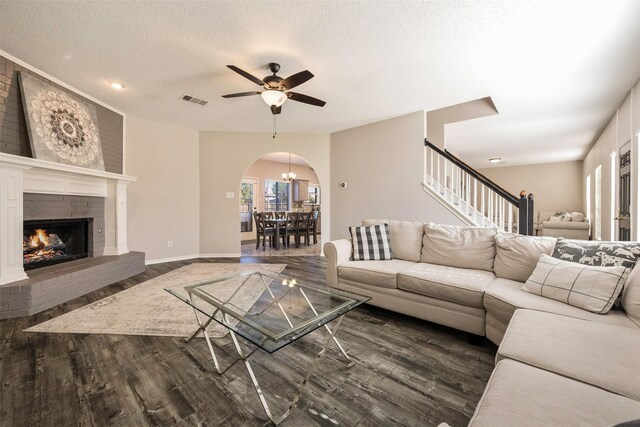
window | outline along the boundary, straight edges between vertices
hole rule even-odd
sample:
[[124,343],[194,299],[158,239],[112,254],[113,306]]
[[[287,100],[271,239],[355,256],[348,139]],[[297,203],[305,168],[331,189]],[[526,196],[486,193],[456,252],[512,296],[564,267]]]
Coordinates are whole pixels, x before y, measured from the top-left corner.
[[289,196],[290,186],[289,182],[285,182],[266,180],[265,183],[265,211],[285,211],[289,210]]
[[253,208],[254,199],[253,194],[253,187],[254,189],[253,183],[247,182],[242,182],[241,186],[240,205],[240,212],[252,212]]
[[312,204],[320,204],[320,187],[317,185],[310,184],[308,188],[308,202]]
[[586,178],[586,185],[585,183],[586,191],[586,216],[590,223],[591,221],[591,177],[589,174]]
[[615,219],[616,215],[615,211],[616,203],[616,163],[617,157],[615,151],[610,154],[610,169],[611,167],[610,176],[610,192],[611,190],[610,197],[610,240],[615,240]]
[[594,228],[595,240],[602,240],[602,184],[601,175],[602,171],[602,167],[600,164],[595,171],[595,223]]

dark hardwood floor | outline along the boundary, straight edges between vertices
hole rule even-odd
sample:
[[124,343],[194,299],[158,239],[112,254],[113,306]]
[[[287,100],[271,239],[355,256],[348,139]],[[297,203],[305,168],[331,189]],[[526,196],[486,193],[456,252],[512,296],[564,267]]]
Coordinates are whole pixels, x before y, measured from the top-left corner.
[[[182,426],[260,426],[269,424],[243,364],[236,363],[223,375],[218,375],[212,364],[205,341],[199,338],[186,344],[183,339],[142,336],[24,333],[24,329],[193,262],[287,263],[285,273],[302,280],[324,283],[326,261],[319,257],[271,257],[233,259],[202,259],[148,266],[144,273],[33,316],[0,321],[0,426],[163,426],[176,424]],[[336,349],[332,349],[322,360],[293,413],[282,426],[428,426],[446,422],[453,426],[466,426],[483,391],[494,365],[495,346],[487,342],[481,346],[469,345],[465,333],[370,306],[365,306],[348,313],[337,336],[357,362],[351,369],[345,368]],[[258,350],[250,358],[276,415],[283,412],[308,364],[319,350],[325,336],[322,328],[270,356]],[[227,337],[217,341],[221,348],[223,368],[235,360],[231,339]]]

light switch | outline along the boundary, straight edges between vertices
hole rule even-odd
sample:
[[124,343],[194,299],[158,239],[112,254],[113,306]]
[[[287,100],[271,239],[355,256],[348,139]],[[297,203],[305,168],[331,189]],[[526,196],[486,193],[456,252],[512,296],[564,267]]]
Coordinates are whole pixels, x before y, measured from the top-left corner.
[[226,198],[229,199],[233,199],[235,196],[234,192],[226,192]]

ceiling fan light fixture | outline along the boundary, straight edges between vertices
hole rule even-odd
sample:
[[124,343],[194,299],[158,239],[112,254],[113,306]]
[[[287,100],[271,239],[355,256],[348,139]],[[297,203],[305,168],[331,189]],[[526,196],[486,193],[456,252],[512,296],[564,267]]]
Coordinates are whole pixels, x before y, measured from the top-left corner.
[[279,107],[284,104],[288,96],[284,92],[277,90],[273,90],[269,89],[271,90],[266,90],[261,93],[261,96],[265,102],[268,106],[272,106]]

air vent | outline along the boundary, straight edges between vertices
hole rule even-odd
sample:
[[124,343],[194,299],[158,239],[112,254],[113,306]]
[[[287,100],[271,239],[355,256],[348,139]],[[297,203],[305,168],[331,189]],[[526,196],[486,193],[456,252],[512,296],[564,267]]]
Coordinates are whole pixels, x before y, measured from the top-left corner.
[[209,101],[186,94],[183,94],[180,99],[181,99],[188,102],[203,106],[209,103]]

